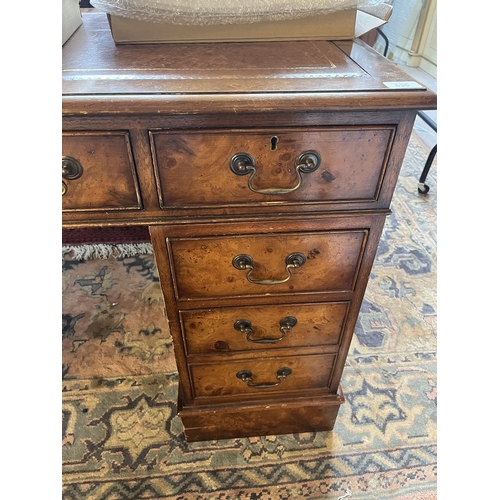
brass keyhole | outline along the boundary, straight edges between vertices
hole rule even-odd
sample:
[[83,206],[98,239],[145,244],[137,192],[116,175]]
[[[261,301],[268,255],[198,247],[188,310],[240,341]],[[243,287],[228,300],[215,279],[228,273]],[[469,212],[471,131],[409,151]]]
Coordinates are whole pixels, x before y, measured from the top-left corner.
[[275,151],[277,149],[277,145],[279,141],[279,140],[277,136],[273,136],[270,141],[270,147],[271,151]]

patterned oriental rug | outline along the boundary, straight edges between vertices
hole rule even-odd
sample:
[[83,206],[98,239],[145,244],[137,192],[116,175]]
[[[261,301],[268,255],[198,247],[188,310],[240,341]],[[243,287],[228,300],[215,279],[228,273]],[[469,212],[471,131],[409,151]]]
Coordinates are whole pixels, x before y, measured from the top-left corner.
[[437,498],[436,403],[436,159],[428,178],[430,192],[424,196],[417,193],[417,182],[430,149],[413,134],[401,174],[359,318],[342,381],[346,402],[342,406],[333,432],[325,432],[186,443],[176,409],[178,377],[154,259],[150,253],[80,260],[67,253],[63,260],[63,349],[62,414],[63,500],[136,500],[140,499],[221,500],[349,499],[354,500],[429,500]]

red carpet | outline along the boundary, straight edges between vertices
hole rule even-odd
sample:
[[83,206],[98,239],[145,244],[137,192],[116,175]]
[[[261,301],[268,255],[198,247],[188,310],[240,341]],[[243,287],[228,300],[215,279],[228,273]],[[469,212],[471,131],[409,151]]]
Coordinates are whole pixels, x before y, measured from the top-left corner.
[[75,229],[62,229],[62,245],[82,245],[106,243],[113,244],[124,243],[144,243],[150,241],[149,232],[147,226],[139,226],[135,227],[102,227]]

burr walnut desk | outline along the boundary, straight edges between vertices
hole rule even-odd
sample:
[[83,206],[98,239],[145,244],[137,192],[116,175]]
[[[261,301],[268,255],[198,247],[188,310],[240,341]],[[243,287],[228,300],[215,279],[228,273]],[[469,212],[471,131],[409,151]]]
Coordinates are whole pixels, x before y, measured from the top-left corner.
[[414,81],[361,41],[330,42],[322,41],[114,46],[105,16],[95,13],[83,15],[83,24],[63,48],[63,119],[62,202],[64,227],[149,225],[180,377],[178,407],[188,441],[257,435],[331,430],[343,399],[340,382],[354,328],[417,110],[436,109],[436,95]]

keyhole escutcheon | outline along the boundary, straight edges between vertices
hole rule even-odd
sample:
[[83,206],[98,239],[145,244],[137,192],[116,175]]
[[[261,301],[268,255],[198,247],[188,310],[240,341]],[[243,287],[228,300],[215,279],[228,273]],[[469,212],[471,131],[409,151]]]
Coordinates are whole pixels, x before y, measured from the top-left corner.
[[278,137],[277,136],[273,136],[270,140],[270,147],[271,151],[275,151],[277,149],[277,145],[279,141]]

